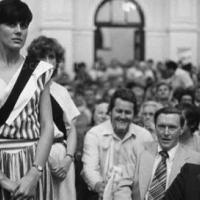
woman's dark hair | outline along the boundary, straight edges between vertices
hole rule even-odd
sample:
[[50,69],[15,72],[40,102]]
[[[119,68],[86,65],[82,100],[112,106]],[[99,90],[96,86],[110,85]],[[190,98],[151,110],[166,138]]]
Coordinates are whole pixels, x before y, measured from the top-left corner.
[[60,45],[56,39],[47,37],[45,36],[39,36],[39,37],[33,40],[27,49],[28,55],[28,56],[37,61],[44,60],[48,57],[50,58],[55,57],[56,61],[56,67],[52,76],[54,76],[57,74],[58,66],[59,68],[59,63],[63,61],[64,59],[64,55],[65,51],[63,47]]
[[3,0],[1,1],[0,2],[0,24],[15,24],[19,22],[20,23],[28,27],[32,19],[32,13],[28,6],[25,3],[20,1],[21,0]]
[[47,56],[49,56],[49,54],[55,54],[54,50],[52,46],[52,40],[45,36],[39,36],[39,37],[33,40],[29,46],[27,50],[28,54],[28,55],[37,60],[41,60],[46,59]]
[[117,98],[119,98],[123,100],[127,101],[131,103],[133,103],[133,111],[134,115],[137,115],[137,103],[135,95],[130,89],[124,88],[120,88],[116,90],[112,96],[110,100],[110,102],[108,108],[108,113],[110,113],[115,105],[115,102]]
[[51,58],[51,55],[56,57],[56,60],[57,64],[63,60],[64,58],[64,54],[65,50],[63,48],[58,42],[56,39],[47,37],[45,36],[39,36],[39,37],[33,40],[29,46],[27,50],[28,51],[28,55],[37,60],[41,60],[46,59],[47,56],[50,56]]

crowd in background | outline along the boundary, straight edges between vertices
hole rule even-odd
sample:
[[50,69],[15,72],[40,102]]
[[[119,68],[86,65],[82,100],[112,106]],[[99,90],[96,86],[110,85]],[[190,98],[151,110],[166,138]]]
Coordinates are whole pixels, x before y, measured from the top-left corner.
[[185,104],[189,104],[193,107],[199,108],[200,102],[200,74],[199,69],[190,63],[184,64],[180,62],[178,63],[172,60],[168,60],[161,62],[155,62],[151,59],[144,61],[131,61],[125,64],[121,63],[115,59],[111,61],[110,65],[106,65],[103,59],[99,58],[91,69],[83,62],[74,64],[74,68],[75,76],[73,80],[70,80],[66,74],[61,74],[57,81],[59,83],[65,86],[68,90],[81,113],[77,121],[77,130],[79,139],[77,151],[81,151],[83,138],[85,133],[91,126],[95,125],[94,120],[96,113],[99,113],[100,117],[105,118],[107,117],[106,109],[102,108],[98,109],[99,104],[109,102],[111,96],[117,88],[121,88],[125,87],[131,89],[136,96],[137,102],[137,115],[134,119],[134,122],[143,126],[152,132],[153,130],[153,114],[160,108],[166,106],[180,106],[185,107]]
[[[198,68],[191,63],[176,62],[171,60],[156,62],[151,59],[144,61],[131,61],[123,65],[118,59],[113,59],[109,65],[105,63],[102,58],[98,58],[91,69],[83,62],[74,64],[75,77],[71,81],[66,74],[61,74],[57,81],[59,82],[67,88],[80,112],[80,114],[76,121],[76,128],[78,140],[75,157],[76,169],[76,181],[77,199],[84,199],[92,192],[87,193],[87,187],[80,176],[82,165],[81,158],[82,156],[84,137],[87,131],[92,127],[109,118],[107,111],[107,106],[112,95],[116,89],[125,87],[133,91],[137,100],[137,114],[134,118],[134,123],[144,127],[151,132],[154,139],[156,140],[154,117],[155,112],[161,108],[168,106],[176,107],[182,110],[187,122],[184,133],[180,139],[182,143],[190,146],[193,150],[200,151],[199,127],[200,85],[200,73]],[[84,194],[87,195],[83,198]]]
[[[98,58],[90,69],[84,62],[74,64],[74,71],[75,75],[72,80],[65,71],[65,50],[56,39],[43,36],[34,39],[27,49],[27,57],[22,56],[20,52],[25,43],[32,14],[27,4],[19,0],[2,0],[0,4],[0,109],[1,114],[0,121],[0,200],[12,199],[53,200],[69,199],[74,200],[119,200],[123,199],[130,200],[136,199],[161,200],[166,195],[167,200],[176,199],[183,200],[190,199],[191,194],[195,196],[194,200],[199,199],[200,181],[196,182],[200,172],[200,165],[184,165],[188,162],[200,164],[200,135],[199,131],[200,115],[200,70],[189,62],[167,60],[155,63],[152,59],[144,61],[130,61],[126,63],[122,63],[116,59],[111,60],[110,65],[106,64],[102,58]],[[188,184],[184,177],[188,177],[188,169],[195,169],[195,174],[189,175],[192,185]],[[185,187],[190,188],[184,191]]]

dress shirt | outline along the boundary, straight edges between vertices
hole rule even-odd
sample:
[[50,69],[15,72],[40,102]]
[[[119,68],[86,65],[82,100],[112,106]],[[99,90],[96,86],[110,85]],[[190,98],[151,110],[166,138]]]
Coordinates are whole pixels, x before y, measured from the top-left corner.
[[[177,145],[168,151],[167,152],[169,157],[166,160],[167,170],[166,185],[166,189],[167,189],[169,185],[168,185],[170,173],[171,173],[172,166],[176,151],[177,151],[179,144],[177,144]],[[148,190],[145,197],[146,200],[148,199],[149,190],[156,170],[162,158],[162,156],[158,153],[163,150],[162,149],[160,146],[161,145],[158,145],[158,149],[157,154],[155,158],[153,167],[151,179]]]

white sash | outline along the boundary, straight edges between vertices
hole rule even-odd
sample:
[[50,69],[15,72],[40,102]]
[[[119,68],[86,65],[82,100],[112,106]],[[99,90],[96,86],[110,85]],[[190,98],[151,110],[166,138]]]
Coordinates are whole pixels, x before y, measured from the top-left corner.
[[68,123],[71,124],[72,120],[79,115],[79,112],[66,88],[54,82],[52,82],[50,88],[50,92],[51,94],[60,106],[62,109],[66,118]]
[[[53,69],[53,66],[50,64],[43,61],[40,61],[38,65],[31,76],[30,77],[26,85],[20,95],[14,107],[12,112],[10,114],[7,120],[6,119],[6,124],[10,125],[16,118],[26,105],[29,102],[37,88],[37,81],[40,76],[44,73],[51,69]],[[49,78],[50,80],[50,77]]]

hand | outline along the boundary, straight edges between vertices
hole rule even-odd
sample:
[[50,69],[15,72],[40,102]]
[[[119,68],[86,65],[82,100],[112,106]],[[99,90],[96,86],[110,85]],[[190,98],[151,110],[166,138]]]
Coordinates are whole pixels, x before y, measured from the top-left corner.
[[2,188],[12,193],[16,190],[17,186],[18,186],[16,182],[12,181],[6,177],[3,181],[2,179],[1,186]]
[[95,185],[95,186],[94,190],[98,193],[100,198],[104,198],[103,197],[104,190],[106,185],[105,182],[97,182]]
[[24,200],[29,199],[29,198],[34,196],[35,194],[36,189],[39,178],[40,180],[41,173],[36,170],[33,166],[28,173],[18,181],[18,185],[13,194],[13,198],[16,200]]
[[64,180],[66,177],[70,167],[72,161],[70,157],[65,157],[59,164],[56,168],[52,169],[51,170],[53,176],[61,180]]

